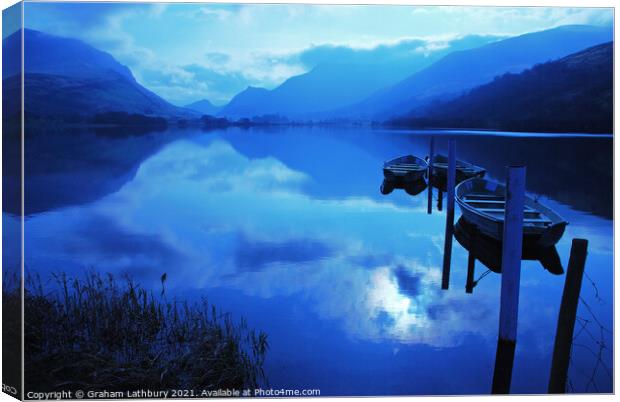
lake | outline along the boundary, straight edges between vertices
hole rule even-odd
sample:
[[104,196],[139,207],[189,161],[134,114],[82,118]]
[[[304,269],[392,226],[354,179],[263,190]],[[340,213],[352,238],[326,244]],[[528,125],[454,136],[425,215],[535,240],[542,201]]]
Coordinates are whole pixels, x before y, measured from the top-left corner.
[[[468,252],[454,241],[449,291],[440,289],[446,211],[438,212],[436,191],[432,215],[427,214],[427,192],[413,197],[398,189],[387,196],[380,193],[383,161],[405,154],[428,155],[430,133],[360,128],[277,127],[221,130],[178,129],[132,136],[85,130],[73,130],[29,133],[26,142],[26,189],[25,252],[27,269],[50,281],[52,271],[79,275],[88,269],[117,274],[126,273],[158,293],[162,273],[168,273],[167,291],[180,300],[204,298],[268,334],[270,346],[264,368],[271,388],[320,389],[322,395],[398,395],[479,394],[490,393],[498,332],[500,275],[491,273],[483,277],[470,295],[464,292]],[[611,136],[575,136],[435,131],[436,150],[446,153],[448,136],[457,138],[457,157],[487,168],[490,179],[504,180],[505,166],[518,163],[527,165],[527,190],[570,222],[557,248],[565,269],[572,238],[587,238],[589,246],[569,375],[572,392],[612,392],[613,303],[613,140]],[[536,261],[523,261],[522,267],[517,344],[511,392],[519,393],[546,393],[556,324],[565,275],[552,275]],[[6,205],[3,220],[5,239],[19,230],[18,205]],[[4,250],[4,266],[18,264],[18,251]],[[487,269],[478,261],[475,277],[480,277]]]

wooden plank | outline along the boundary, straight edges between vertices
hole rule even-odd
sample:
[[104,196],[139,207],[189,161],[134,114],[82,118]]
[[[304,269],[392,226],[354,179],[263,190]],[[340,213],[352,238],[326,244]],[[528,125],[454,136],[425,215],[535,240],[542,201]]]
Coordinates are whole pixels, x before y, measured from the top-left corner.
[[[482,169],[480,168],[472,165],[458,164],[457,162],[456,167],[457,170],[466,171],[479,171]],[[435,167],[442,168],[448,168],[448,164],[447,163],[437,162],[433,162],[433,166]]]
[[399,168],[390,167],[385,169],[398,172],[420,171],[426,170],[425,169],[420,167],[414,168],[403,168],[399,167]]
[[542,218],[538,219],[539,218],[526,218],[522,220],[524,221],[522,222],[535,223],[542,223],[551,224],[552,222],[551,220]]
[[468,198],[464,200],[467,203],[471,203],[490,204],[505,204],[505,200],[503,199],[472,199]]
[[505,196],[496,194],[473,193],[472,193],[470,194],[466,194],[465,197],[470,198],[478,197],[481,198],[490,198],[501,199],[505,199]]
[[[506,208],[491,208],[481,207],[476,209],[483,212],[504,212]],[[527,207],[524,207],[524,212],[532,214],[540,214],[542,213],[538,211]]]
[[387,167],[392,168],[410,168],[414,167],[417,168],[421,168],[426,169],[426,166],[421,165],[417,164],[396,164],[392,165],[388,165]]

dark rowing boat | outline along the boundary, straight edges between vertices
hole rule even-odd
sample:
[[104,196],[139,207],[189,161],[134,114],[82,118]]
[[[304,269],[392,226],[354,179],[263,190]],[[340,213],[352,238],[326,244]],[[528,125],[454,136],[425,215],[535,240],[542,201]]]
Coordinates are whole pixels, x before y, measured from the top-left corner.
[[[479,178],[475,178],[464,181],[456,187],[455,194],[456,201],[459,205],[464,218],[470,223],[474,225],[484,234],[500,241],[503,237],[503,228],[505,209],[505,186],[495,182]],[[523,231],[524,239],[529,243],[535,244],[539,247],[550,247],[556,244],[564,233],[567,222],[552,210],[526,194],[524,209]]]
[[[486,170],[479,166],[460,160],[456,160],[456,184],[471,178],[477,177],[480,178],[484,177]],[[448,157],[438,154],[433,156],[431,166],[432,164],[432,174],[434,181],[435,179],[439,183],[447,182]]]
[[424,159],[411,155],[407,155],[387,161],[383,166],[384,181],[381,187],[382,194],[388,194],[396,188],[404,188],[409,194],[413,195],[417,194],[427,186],[424,179],[428,169],[428,164]]

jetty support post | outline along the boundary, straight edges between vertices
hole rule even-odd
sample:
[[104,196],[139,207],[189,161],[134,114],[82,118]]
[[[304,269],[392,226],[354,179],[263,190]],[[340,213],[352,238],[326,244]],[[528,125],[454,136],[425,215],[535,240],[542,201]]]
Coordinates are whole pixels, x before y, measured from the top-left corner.
[[454,227],[455,188],[456,172],[456,145],[454,139],[450,139],[449,142],[448,163],[447,180],[447,201],[446,224],[444,249],[442,279],[442,289],[449,289],[450,266],[451,262],[452,246]]
[[428,182],[428,207],[427,213],[432,215],[432,199],[433,195],[432,184],[433,161],[434,153],[434,136],[431,136],[430,141],[430,147],[428,165],[429,163],[427,176]]
[[581,287],[587,253],[588,241],[584,239],[573,239],[559,314],[557,325],[549,383],[548,388],[548,392],[554,394],[565,393],[568,370],[576,316],[579,300]]
[[510,393],[510,388],[516,343],[518,308],[521,266],[524,206],[525,196],[526,168],[522,166],[507,167],[507,181],[506,185],[504,222],[502,243],[500,313],[499,333],[492,388],[492,394],[506,394]]
[[438,195],[437,208],[440,213],[443,209],[443,192],[440,188],[438,191]]
[[476,256],[473,249],[475,244],[476,239],[474,238],[471,246],[472,250],[469,250],[469,254],[467,258],[467,281],[465,284],[465,293],[473,293],[474,289],[474,273],[476,269]]

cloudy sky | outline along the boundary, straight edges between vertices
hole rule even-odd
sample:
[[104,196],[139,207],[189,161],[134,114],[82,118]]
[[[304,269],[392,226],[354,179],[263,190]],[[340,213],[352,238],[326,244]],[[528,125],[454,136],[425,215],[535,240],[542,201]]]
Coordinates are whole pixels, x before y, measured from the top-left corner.
[[75,37],[111,54],[130,68],[139,82],[175,104],[181,105],[204,98],[221,105],[249,85],[273,88],[292,76],[308,71],[316,61],[304,56],[316,47],[336,46],[340,49],[367,49],[382,45],[394,46],[411,39],[423,39],[426,44],[423,49],[429,52],[442,47],[447,40],[471,34],[486,35],[513,35],[568,24],[586,24],[607,25],[613,23],[612,9],[576,8],[548,8],[454,7],[319,5],[143,4],[109,3],[25,3],[25,27],[57,35]]

